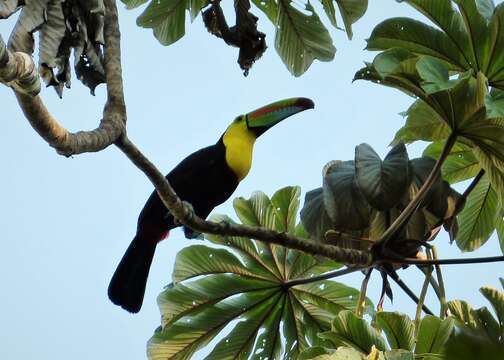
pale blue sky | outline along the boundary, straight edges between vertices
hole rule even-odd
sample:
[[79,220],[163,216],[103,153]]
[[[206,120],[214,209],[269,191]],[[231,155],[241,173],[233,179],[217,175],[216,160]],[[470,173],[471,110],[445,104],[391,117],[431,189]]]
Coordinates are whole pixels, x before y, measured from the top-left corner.
[[[4,173],[0,180],[0,228],[4,230],[0,240],[0,278],[2,290],[0,297],[0,360],[107,359],[145,359],[145,344],[161,321],[155,298],[169,281],[176,252],[189,243],[180,230],[173,231],[168,239],[159,246],[151,271],[143,307],[139,314],[132,315],[113,305],[107,298],[107,287],[112,273],[135,232],[137,215],[153,188],[148,180],[113,146],[97,154],[86,154],[67,159],[56,154],[32,129],[22,115],[10,90],[0,86],[1,119],[4,129],[0,134],[0,144]],[[321,185],[321,167],[331,159],[353,159],[355,145],[365,141],[383,155],[395,132],[404,123],[398,113],[405,110],[411,102],[410,98],[394,90],[363,82],[351,83],[353,75],[372,54],[362,50],[373,26],[387,17],[414,14],[409,7],[391,0],[371,0],[368,13],[354,26],[354,40],[349,42],[343,32],[331,30],[338,51],[332,63],[315,63],[303,77],[293,79],[275,52],[271,24],[261,16],[260,28],[267,33],[268,50],[245,79],[236,63],[237,51],[206,32],[199,17],[192,26],[188,24],[186,37],[170,47],[162,47],[148,30],[135,27],[136,12],[120,10],[129,137],[166,173],[189,153],[216,141],[234,116],[275,100],[295,96],[311,97],[316,103],[315,110],[305,112],[282,123],[257,141],[252,170],[234,194],[247,197],[258,188],[269,194],[286,185],[301,185],[303,192]],[[66,90],[62,102],[51,89],[45,89],[42,94],[53,114],[70,130],[95,128],[101,115],[105,96],[104,86],[99,86],[96,97],[88,96],[88,90],[75,80],[70,91]],[[477,291],[483,284],[498,286],[498,277],[504,275],[502,264],[444,267],[448,298],[463,298],[478,306],[485,304]],[[412,302],[394,286],[395,303],[386,302],[385,310],[400,310],[413,315]],[[460,253],[454,244],[451,248],[443,234],[436,241],[442,257],[458,257]],[[419,289],[422,280],[415,269],[407,269],[400,274],[414,288]],[[486,256],[500,253],[494,236],[482,249],[470,256]],[[381,278],[374,276],[369,296],[377,302]],[[358,273],[339,280],[358,287],[362,276]],[[7,39],[12,21],[0,22],[0,34]],[[215,212],[234,214],[229,201]],[[410,146],[410,157],[419,156],[423,146]],[[431,296],[428,304],[437,309]]]

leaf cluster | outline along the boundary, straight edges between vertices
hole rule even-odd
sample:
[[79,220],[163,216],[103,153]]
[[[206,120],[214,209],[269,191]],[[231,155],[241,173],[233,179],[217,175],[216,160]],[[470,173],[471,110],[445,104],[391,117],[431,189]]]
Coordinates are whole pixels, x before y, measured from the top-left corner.
[[[407,315],[396,312],[380,312],[376,314],[372,326],[368,324],[366,320],[356,317],[352,312],[342,312],[334,319],[331,331],[319,335],[330,342],[331,347],[313,347],[302,354],[301,359],[306,360],[340,360],[344,359],[355,360],[398,360],[431,359],[441,358],[448,340],[454,327],[454,319],[450,318],[443,320],[437,317],[428,315],[422,319],[416,331],[414,322]],[[348,353],[348,358],[342,355],[343,350]]]
[[[392,148],[383,161],[367,143],[356,146],[354,161],[332,161],[325,166],[323,172],[323,186],[307,193],[301,215],[302,222],[312,237],[320,241],[329,241],[336,245],[353,248],[368,249],[376,242],[416,194],[434,167],[435,161],[431,158],[425,157],[409,160],[405,145],[401,143]],[[409,222],[393,241],[391,247],[396,254],[403,256],[415,256],[421,243],[440,222],[451,221],[453,232],[456,232],[456,204],[461,201],[461,195],[451,188],[448,183],[438,176],[427,195]],[[361,241],[345,241],[344,235],[338,236],[338,232],[345,233],[360,237]]]
[[[275,48],[289,71],[296,76],[302,75],[310,66],[315,59],[322,61],[331,61],[334,57],[336,50],[329,32],[318,16],[317,11],[309,1],[304,3],[288,0],[251,0],[255,7],[265,14],[275,27]],[[257,30],[257,17],[248,11],[250,7],[249,0],[235,0],[236,25],[228,28],[218,1],[212,2],[210,8],[204,12],[207,29],[212,33],[221,37],[229,44],[240,48],[239,62],[241,67],[247,72],[254,61],[258,59],[265,49],[263,42],[265,35]],[[138,25],[147,28],[153,28],[154,36],[164,45],[169,45],[177,41],[185,35],[185,19],[186,9],[190,13],[191,21],[195,20],[199,11],[206,7],[210,2],[206,0],[152,0],[137,20]],[[344,28],[349,38],[353,37],[352,25],[363,16],[367,9],[368,0],[320,0],[324,11],[333,26],[339,29],[336,18],[336,8],[338,8],[344,23]],[[136,8],[149,0],[122,0],[129,9]]]
[[53,86],[61,98],[64,87],[70,88],[71,83],[71,75],[70,56],[73,51],[74,58],[74,67],[77,78],[85,85],[89,87],[93,95],[96,86],[105,81],[102,46],[104,42],[103,32],[104,26],[104,7],[103,0],[71,0],[65,1],[55,0],[29,1],[10,0],[0,3],[0,19],[9,17],[21,7],[21,10],[9,40],[9,47],[17,51],[33,54],[35,45],[33,34],[38,31],[39,37],[39,71],[47,86]]

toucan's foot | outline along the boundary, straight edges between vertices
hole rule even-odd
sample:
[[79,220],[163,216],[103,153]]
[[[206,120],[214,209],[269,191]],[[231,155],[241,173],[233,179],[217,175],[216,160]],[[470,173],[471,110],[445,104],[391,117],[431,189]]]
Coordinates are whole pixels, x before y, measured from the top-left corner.
[[184,226],[183,227],[184,234],[187,239],[194,239],[203,240],[204,238],[203,233],[196,231],[188,227]]

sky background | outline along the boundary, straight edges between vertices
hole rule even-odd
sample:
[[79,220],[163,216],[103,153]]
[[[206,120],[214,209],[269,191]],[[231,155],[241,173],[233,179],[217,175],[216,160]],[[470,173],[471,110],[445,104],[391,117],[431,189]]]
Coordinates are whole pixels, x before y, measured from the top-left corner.
[[[147,341],[161,321],[155,297],[169,283],[176,253],[190,243],[179,230],[172,231],[168,240],[159,245],[151,270],[142,311],[134,316],[108,301],[107,287],[112,274],[135,232],[137,216],[152,189],[151,182],[113,145],[103,152],[66,158],[58,155],[37,135],[24,118],[11,91],[0,86],[1,123],[0,150],[3,170],[0,179],[0,285],[0,360],[107,359],[144,359]],[[349,42],[342,31],[330,30],[338,50],[334,61],[327,63],[315,62],[304,76],[293,78],[275,52],[273,26],[261,15],[259,26],[267,35],[268,50],[245,78],[236,62],[238,51],[207,33],[199,16],[193,25],[187,24],[187,36],[170,47],[162,47],[148,30],[139,28],[134,24],[139,11],[127,11],[119,4],[129,136],[157,166],[167,172],[189,153],[215,142],[235,116],[276,100],[296,96],[310,97],[316,102],[315,110],[303,112],[271,130],[256,143],[252,170],[235,192],[235,196],[249,197],[254,190],[262,190],[270,195],[276,190],[287,185],[300,185],[303,193],[321,185],[321,168],[332,159],[353,160],[355,145],[367,142],[382,156],[389,152],[388,144],[405,120],[398,113],[407,109],[413,100],[398,91],[363,82],[351,83],[354,73],[375,55],[362,49],[374,25],[390,16],[418,16],[406,5],[390,0],[370,0],[368,13],[354,27],[354,40]],[[87,89],[74,79],[73,86],[60,100],[52,89],[44,89],[42,95],[52,113],[71,131],[95,128],[101,118],[106,88],[101,84],[93,98]],[[498,286],[498,277],[504,275],[502,263],[443,267],[448,299],[462,298],[477,306],[486,305],[478,290],[483,285]],[[414,304],[392,284],[395,295],[394,305],[386,301],[385,310],[399,310],[414,316]],[[465,256],[442,234],[435,242],[442,258]],[[423,282],[417,269],[410,268],[399,274],[417,291]],[[470,256],[488,256],[500,253],[496,237],[492,236],[489,242]],[[368,294],[376,303],[382,278],[374,274]],[[338,280],[359,288],[363,275],[354,274]],[[0,22],[0,34],[7,40],[13,19]],[[232,200],[213,211],[233,215]],[[423,144],[408,147],[411,158],[421,155]],[[437,311],[434,299],[429,295],[428,304]]]

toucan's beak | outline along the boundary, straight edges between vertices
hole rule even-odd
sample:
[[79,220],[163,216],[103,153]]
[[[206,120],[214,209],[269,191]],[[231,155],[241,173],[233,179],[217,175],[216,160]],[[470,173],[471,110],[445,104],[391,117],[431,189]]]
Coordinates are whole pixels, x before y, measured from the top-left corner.
[[256,137],[258,137],[270,128],[281,121],[295,114],[305,110],[314,108],[314,104],[311,99],[299,97],[301,98],[292,98],[279,101],[268,105],[253,111],[245,115],[248,128],[255,133]]

